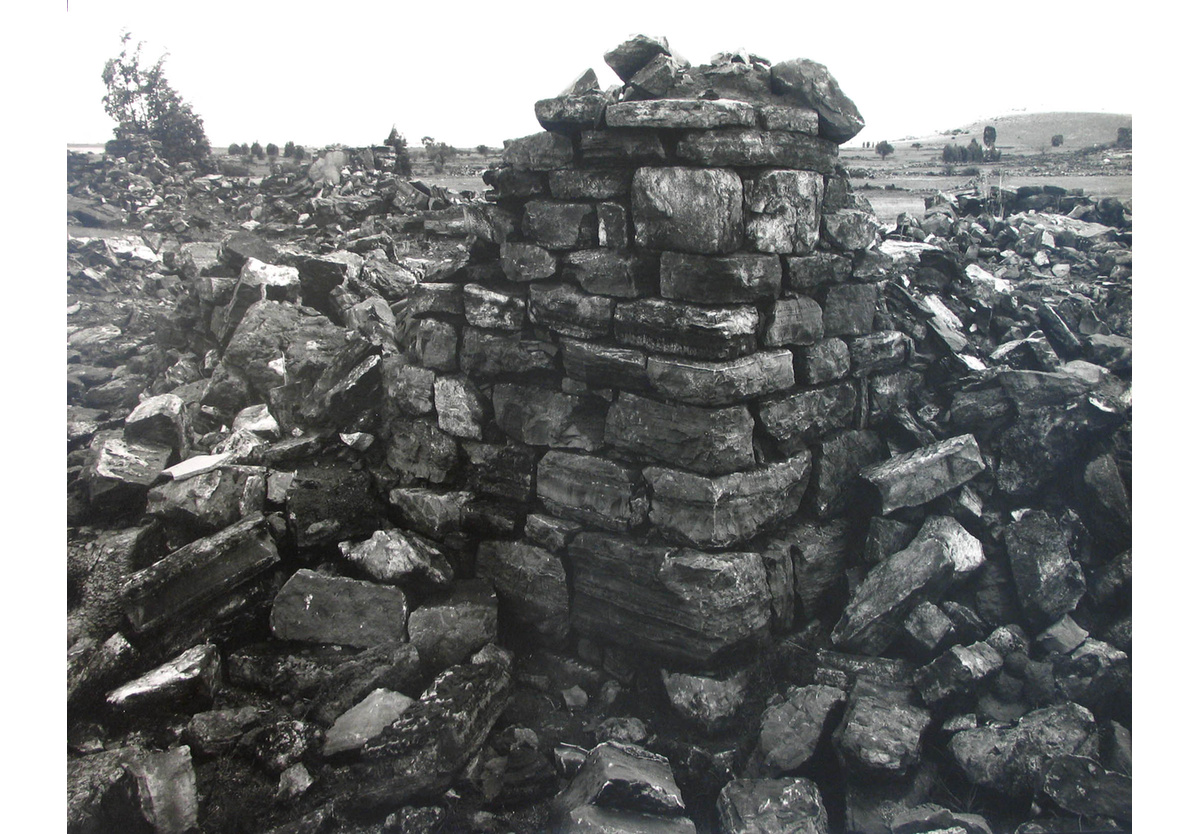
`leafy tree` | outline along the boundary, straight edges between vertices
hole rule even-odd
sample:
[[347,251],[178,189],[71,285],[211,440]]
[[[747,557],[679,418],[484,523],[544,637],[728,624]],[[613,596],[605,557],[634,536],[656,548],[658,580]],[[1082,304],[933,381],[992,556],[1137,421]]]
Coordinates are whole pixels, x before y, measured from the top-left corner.
[[1132,149],[1132,127],[1119,127],[1116,132],[1117,136],[1115,145],[1121,148]]
[[433,137],[425,136],[422,140],[427,158],[432,162],[435,173],[442,173],[448,160],[457,154],[457,149],[443,142],[436,141]]
[[887,156],[893,153],[895,149],[888,141],[885,140],[878,143],[875,147],[875,151],[882,159],[886,159]]
[[996,128],[990,125],[985,127],[983,134],[983,145],[990,148],[994,146],[996,141]]
[[283,150],[283,154],[285,158],[293,158],[296,148],[295,144],[291,141],[286,142]]
[[242,151],[241,152],[241,147],[238,143],[234,143],[229,146],[228,151],[228,155],[233,156],[240,155]]
[[266,147],[266,155],[272,159],[276,158],[279,154],[279,147],[274,143],[269,143]]
[[211,151],[202,120],[166,79],[164,68],[166,53],[150,67],[143,65],[142,42],[131,48],[131,33],[123,32],[121,53],[105,63],[101,76],[107,91],[102,100],[105,112],[118,123],[114,133],[118,142],[142,135],[160,143],[163,157],[172,164],[188,161],[201,162],[210,158]]
[[1054,134],[1051,139],[1051,143],[1052,147],[1059,147],[1063,145],[1064,140],[1064,136],[1061,134]]
[[973,138],[967,148],[967,157],[966,161],[973,162],[980,162],[984,161],[984,156],[983,149],[975,138]]
[[265,158],[265,153],[263,148],[259,142],[255,141],[250,149],[250,155],[260,160]]
[[407,178],[412,175],[412,162],[409,153],[405,136],[399,133],[395,125],[393,125],[385,143],[395,150],[396,159],[394,167],[394,172]]
[[479,144],[475,149],[478,154],[482,155],[486,155],[489,151],[488,145],[483,144]]

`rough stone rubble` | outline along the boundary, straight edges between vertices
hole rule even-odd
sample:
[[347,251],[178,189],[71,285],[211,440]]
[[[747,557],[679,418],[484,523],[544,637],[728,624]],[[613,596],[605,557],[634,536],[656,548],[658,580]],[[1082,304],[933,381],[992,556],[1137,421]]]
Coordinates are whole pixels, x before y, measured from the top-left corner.
[[[590,72],[534,110],[545,132],[509,142],[483,201],[421,192],[371,162],[337,185],[284,177],[252,184],[143,167],[148,186],[120,167],[116,179],[149,195],[132,216],[153,226],[138,239],[74,239],[69,246],[68,409],[68,814],[70,831],[757,831],[870,832],[1124,830],[1131,822],[1131,219],[1127,207],[1053,189],[938,195],[923,214],[882,228],[837,163],[837,147],[863,126],[858,111],[819,64],[730,53],[690,67],[661,40],[637,36],[604,56],[624,84],[603,92]],[[227,190],[238,231],[211,242],[183,240],[202,226],[186,213],[208,189]],[[401,238],[438,242],[419,258]]]

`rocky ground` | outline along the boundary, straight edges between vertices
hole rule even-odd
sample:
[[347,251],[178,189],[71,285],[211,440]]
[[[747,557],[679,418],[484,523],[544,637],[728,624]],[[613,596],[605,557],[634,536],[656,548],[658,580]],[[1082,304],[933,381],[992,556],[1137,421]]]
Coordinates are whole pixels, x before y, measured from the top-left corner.
[[[804,351],[813,374],[883,369],[847,427],[813,445],[823,470],[797,518],[746,545],[745,582],[761,582],[770,599],[756,643],[712,652],[703,641],[742,614],[711,572],[712,603],[697,635],[652,635],[676,648],[674,663],[587,637],[582,600],[636,594],[633,605],[668,609],[654,583],[690,587],[704,560],[645,555],[661,573],[613,581],[645,554],[605,550],[607,538],[562,521],[528,481],[538,440],[463,442],[439,458],[439,434],[411,414],[438,411],[437,428],[465,438],[473,428],[470,392],[402,360],[416,351],[436,362],[439,328],[418,323],[449,321],[498,251],[489,203],[394,177],[386,149],[335,152],[300,170],[259,179],[168,168],[148,148],[128,160],[69,157],[69,221],[102,231],[68,239],[68,830],[173,832],[706,831],[1022,832],[1127,830],[1131,823],[1131,633],[1132,215],[1125,205],[1052,188],[940,195],[853,258],[854,287],[871,287],[865,337],[822,340]],[[501,193],[533,180],[509,154],[489,182]],[[568,456],[551,450],[537,467],[572,489]],[[461,471],[480,501],[440,489],[441,471]],[[475,315],[506,316],[505,299],[479,295]],[[514,520],[503,500],[524,489],[530,506]],[[820,502],[853,500],[833,518]],[[600,521],[637,510],[613,504]],[[822,492],[835,470],[841,492]]]

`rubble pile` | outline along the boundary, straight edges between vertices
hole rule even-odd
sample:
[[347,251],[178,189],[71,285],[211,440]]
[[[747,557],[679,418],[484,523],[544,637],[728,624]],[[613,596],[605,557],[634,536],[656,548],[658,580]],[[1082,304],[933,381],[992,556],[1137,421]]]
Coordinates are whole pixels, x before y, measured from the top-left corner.
[[604,57],[624,83],[602,92],[591,70],[534,111],[546,131],[508,143],[486,196],[409,216],[459,249],[436,261],[400,255],[399,194],[307,196],[309,215],[327,217],[319,243],[274,241],[268,223],[198,242],[149,231],[136,240],[73,240],[68,256],[73,323],[68,332],[68,826],[70,831],[589,831],[1022,832],[1128,829],[1131,819],[1131,217],[1126,207],[1061,193],[947,194],[885,231],[837,164],[837,147],[863,127],[858,111],[820,64],[727,53],[693,67],[661,40],[637,35]]

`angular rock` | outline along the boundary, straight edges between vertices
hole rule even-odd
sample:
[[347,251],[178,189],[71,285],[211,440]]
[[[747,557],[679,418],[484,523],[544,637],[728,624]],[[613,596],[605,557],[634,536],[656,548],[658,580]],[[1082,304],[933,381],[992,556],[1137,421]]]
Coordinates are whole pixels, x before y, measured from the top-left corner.
[[158,834],[185,834],[198,829],[199,803],[196,787],[196,778],[189,747],[180,745],[162,752],[139,751],[125,756],[122,763],[133,782],[133,790],[142,819]]
[[1069,813],[1087,817],[1106,817],[1128,822],[1132,820],[1132,779],[1127,775],[1106,770],[1095,761],[1087,757],[1068,755],[1053,759],[1046,769],[1042,791],[1061,808]]
[[261,467],[224,466],[181,480],[177,477],[150,490],[147,496],[147,513],[163,520],[182,524],[194,530],[205,533],[213,533],[231,525],[244,515],[262,511],[266,490],[266,470]]
[[459,333],[457,328],[449,323],[431,319],[421,319],[416,326],[416,332],[408,347],[408,357],[414,365],[435,371],[452,373],[458,369],[459,359]]
[[639,544],[625,538],[584,531],[574,538],[567,549],[573,569],[572,625],[583,635],[679,661],[705,663],[725,648],[762,639],[770,622],[770,594],[761,557],[752,553],[709,554],[691,550]]
[[326,758],[343,753],[360,750],[365,744],[378,736],[383,729],[389,726],[413,704],[414,700],[405,695],[380,688],[374,691],[364,699],[339,717],[325,735],[322,753]]
[[496,639],[498,622],[498,599],[495,591],[488,582],[478,579],[456,582],[449,596],[428,600],[410,613],[408,625],[410,641],[419,651],[422,663],[425,667],[439,671],[460,663]]
[[985,468],[978,445],[973,436],[968,434],[955,437],[892,458],[862,470],[860,474],[878,491],[882,502],[881,513],[885,515],[899,508],[919,506],[967,482]]
[[837,383],[832,385],[801,392],[779,399],[762,400],[758,408],[758,418],[763,429],[777,444],[785,455],[804,448],[806,444],[839,429],[848,428],[852,425],[857,401],[857,392],[851,383]]
[[886,452],[886,446],[877,434],[868,430],[844,430],[837,432],[813,447],[814,460],[813,469],[813,486],[810,492],[812,505],[820,518],[826,518],[843,511],[853,503],[864,498],[859,491],[856,473],[881,459]]
[[417,417],[432,413],[433,409],[433,386],[436,375],[432,370],[407,364],[402,357],[389,357],[384,359],[383,372],[384,397],[406,416]]
[[532,629],[539,641],[550,646],[563,645],[570,627],[570,610],[565,569],[559,557],[541,548],[520,542],[485,541],[480,543],[476,558],[476,569],[479,575],[492,581],[499,597],[502,617]]
[[764,346],[811,345],[822,339],[824,334],[823,311],[817,302],[807,297],[779,299],[772,307],[762,339]]
[[196,646],[144,675],[110,692],[106,699],[109,708],[119,714],[131,715],[146,711],[163,710],[170,712],[181,712],[198,707],[203,708],[211,705],[219,683],[221,665],[219,652],[215,646],[207,644]]
[[577,94],[564,95],[535,102],[534,111],[539,122],[545,129],[561,133],[567,133],[600,126],[611,97],[597,90],[593,90]]
[[672,772],[670,762],[664,757],[635,746],[609,741],[598,745],[591,750],[570,784],[554,801],[555,812],[564,814],[586,805],[591,805],[663,816],[681,816],[686,809]]
[[324,576],[308,569],[301,569],[294,574],[279,591],[272,605],[270,619],[271,632],[277,639],[313,643],[346,645],[366,648],[407,638],[406,625],[408,614],[408,599],[399,588],[339,577]]
[[833,174],[837,156],[837,147],[827,140],[802,134],[777,130],[762,130],[751,128],[718,128],[710,130],[685,132],[676,148],[680,159],[706,166],[761,167],[799,169],[825,174]]
[[728,359],[752,353],[757,346],[756,334],[759,318],[757,311],[751,306],[721,307],[704,307],[656,298],[648,298],[615,305],[614,334],[618,342],[655,351],[710,360]]
[[1035,637],[1035,643],[1043,653],[1069,654],[1085,642],[1088,637],[1088,632],[1081,627],[1067,614]]
[[985,679],[999,671],[1003,665],[1003,657],[987,642],[978,642],[968,646],[959,645],[953,647],[929,664],[916,670],[916,685],[925,703],[932,706],[954,695],[971,694],[977,690]]
[[745,541],[796,512],[807,487],[812,459],[806,450],[792,458],[757,469],[712,478],[681,471],[648,466],[643,473],[651,492],[649,521],[668,537],[699,547],[728,547]]
[[848,345],[852,374],[857,377],[865,377],[899,368],[905,363],[912,350],[912,341],[908,335],[899,331],[882,331],[848,340]]
[[254,514],[213,535],[188,544],[130,577],[123,591],[125,612],[135,631],[142,632],[171,623],[211,601],[226,595],[279,562],[280,558],[271,534],[268,521],[260,514]]
[[650,249],[667,249],[704,254],[730,253],[740,246],[742,238],[742,181],[730,170],[672,167],[639,168],[633,176],[631,195],[636,242],[638,246]]
[[[547,177],[545,172],[522,170],[503,166],[486,170],[480,175],[485,184],[491,187],[490,194],[501,200],[520,199],[547,194]],[[575,102],[559,107],[559,100],[546,100],[545,112],[550,118],[559,117],[566,119],[581,114],[575,107]],[[534,110],[539,110],[543,103],[539,101]]]
[[688,817],[667,817],[594,805],[584,805],[569,812],[557,830],[565,834],[696,834],[695,824]]
[[816,111],[807,107],[798,107],[775,104],[760,104],[755,108],[758,111],[760,126],[768,130],[782,130],[807,134],[812,136],[818,135],[819,125],[819,117]]
[[602,402],[593,398],[560,393],[545,388],[505,383],[494,385],[492,399],[496,423],[511,439],[527,445],[593,451],[600,446],[604,434],[605,416]]
[[96,434],[90,445],[91,460],[81,476],[87,487],[89,501],[115,503],[138,498],[144,494],[166,466],[172,453],[171,446],[126,441],[118,431],[103,431]]
[[783,261],[785,268],[786,284],[790,289],[807,292],[823,285],[842,283],[851,277],[853,264],[850,258],[845,255],[827,252],[816,252],[812,254],[799,256],[784,256]]
[[443,376],[436,378],[434,386],[434,403],[440,429],[450,435],[461,438],[482,439],[484,423],[486,415],[486,400],[477,387],[468,379],[456,377]]
[[[840,379],[850,372],[850,355],[846,342],[838,338],[825,338],[796,350],[795,368],[797,380],[802,383],[810,385],[819,385]],[[816,330],[815,323],[812,329],[805,328],[799,335],[790,335],[794,339],[804,338]],[[768,340],[775,328],[771,326],[764,337],[764,344],[769,344]],[[790,314],[784,321],[790,322],[794,320]],[[803,321],[807,318],[802,315],[799,321]],[[823,322],[820,330],[823,334]]]
[[548,171],[570,167],[574,154],[570,137],[557,133],[544,131],[514,140],[505,145],[501,161],[510,165],[517,170]]
[[519,333],[490,331],[467,326],[463,331],[460,361],[462,371],[476,378],[482,377],[487,378],[511,374],[521,375],[554,369],[558,350],[552,342],[521,338]]
[[708,475],[724,474],[753,466],[755,461],[752,445],[753,420],[745,406],[710,409],[687,405],[671,405],[623,392],[609,410],[603,439],[618,449]]
[[682,672],[672,673],[663,668],[661,675],[663,685],[673,709],[689,723],[699,726],[711,734],[719,731],[730,723],[746,699],[748,683],[747,673],[743,670],[721,678],[690,674]]
[[568,521],[551,516],[538,513],[531,513],[527,515],[524,533],[525,538],[534,544],[556,553],[564,553],[571,538],[582,529],[582,524],[572,521]]
[[[326,548],[332,550],[338,542],[369,535],[382,527],[386,509],[368,473],[346,462],[323,462],[298,466],[287,496],[287,523],[294,545],[302,552],[314,552]],[[393,454],[399,445],[395,443],[388,453],[388,463],[393,464]],[[413,421],[414,428],[421,421]]]
[[421,588],[439,588],[448,586],[454,578],[453,570],[441,551],[431,543],[419,537],[394,530],[377,530],[370,539],[358,543],[342,542],[338,545],[344,559],[356,565],[374,580],[388,584],[414,584]]
[[529,310],[530,320],[535,324],[544,326],[558,333],[582,339],[594,339],[606,336],[610,330],[615,302],[610,298],[584,293],[570,284],[562,283],[554,284],[542,283],[530,287]]
[[917,542],[930,538],[939,538],[945,546],[948,554],[955,567],[955,574],[960,577],[973,572],[984,564],[985,558],[982,543],[972,535],[956,520],[949,516],[928,516],[913,541]]
[[594,343],[563,339],[562,344],[564,370],[569,378],[583,382],[594,389],[615,388],[638,391],[648,390],[647,357],[642,351],[629,348],[611,347]]
[[464,312],[468,323],[473,326],[487,329],[520,331],[525,325],[527,302],[523,295],[506,292],[497,292],[477,284],[469,284],[464,287]]
[[791,388],[795,383],[791,352],[784,350],[759,352],[725,362],[709,362],[671,357],[649,356],[645,366],[651,389],[660,396],[672,401],[705,406],[720,406],[733,404]]
[[393,434],[386,455],[387,465],[407,478],[424,480],[439,484],[449,482],[459,463],[459,448],[453,437],[441,431],[430,420],[413,420]]
[[614,531],[626,531],[641,524],[645,520],[648,504],[638,471],[599,457],[566,453],[552,450],[543,456],[537,467],[537,493],[549,512]]
[[840,87],[824,65],[807,59],[796,59],[771,65],[771,91],[794,104],[816,110],[819,120],[819,135],[833,142],[840,144],[854,137],[864,127],[865,122],[853,102],[842,92]]
[[268,401],[269,390],[283,384],[311,385],[332,361],[337,352],[346,345],[345,331],[309,308],[285,302],[262,300],[248,309],[230,338],[222,357],[222,364],[244,376],[250,387],[251,403]]
[[98,701],[115,684],[130,677],[134,672],[138,659],[138,652],[121,633],[117,632],[101,643],[91,637],[85,636],[75,641],[68,650],[67,661],[67,704],[70,712]]
[[782,282],[782,269],[779,259],[770,255],[740,254],[721,256],[694,255],[668,251],[662,254],[660,265],[661,294],[664,298],[708,304],[733,304],[778,297]]
[[753,127],[756,123],[756,114],[753,106],[744,102],[725,99],[700,100],[692,99],[659,99],[640,101],[627,101],[609,106],[605,114],[606,123],[610,127],[682,129],[687,128],[709,128],[729,126]]
[[618,166],[625,168],[639,164],[666,162],[667,154],[658,132],[633,129],[606,129],[602,130],[584,130],[580,135],[579,147],[580,159],[584,166]]
[[552,196],[557,199],[564,200],[594,199],[599,200],[624,197],[629,194],[632,171],[608,170],[565,169],[551,172],[549,176],[549,185]]
[[839,759],[846,768],[857,773],[876,777],[903,774],[917,764],[920,758],[921,736],[932,720],[927,711],[900,701],[871,694],[854,694],[850,698],[842,723],[835,732],[835,745]]
[[558,265],[556,256],[543,247],[531,243],[513,242],[504,242],[500,249],[500,264],[506,277],[511,281],[522,282],[535,281],[551,277],[556,273]]
[[855,593],[831,635],[834,645],[847,650],[877,655],[886,650],[898,634],[905,619],[920,602],[935,599],[947,586],[953,574],[953,564],[943,543],[937,539],[930,539],[913,545],[889,557],[871,570]]
[[1088,637],[1067,656],[1052,657],[1057,695],[1096,710],[1110,710],[1115,697],[1124,691],[1127,697],[1131,670],[1127,653],[1108,643]]
[[954,624],[939,607],[929,602],[922,602],[913,611],[904,622],[905,635],[909,643],[917,648],[918,654],[927,656],[945,644],[953,633]]
[[773,170],[763,172],[754,178],[745,181],[744,190],[747,246],[758,251],[785,254],[805,254],[813,249],[819,237],[821,222],[820,212],[824,193],[824,178],[819,174],[808,171]]
[[594,205],[587,203],[557,202],[545,200],[532,200],[526,203],[522,223],[523,233],[536,244],[553,251],[593,247],[598,245],[596,211]]
[[623,298],[636,298],[652,294],[657,288],[656,260],[652,255],[609,249],[591,249],[567,253],[564,257],[563,276],[576,280],[587,293]]
[[262,720],[262,714],[254,707],[243,707],[209,711],[194,714],[184,730],[183,738],[195,754],[203,756],[213,756],[230,752],[243,735]]
[[838,519],[827,522],[806,521],[789,526],[780,535],[780,540],[786,543],[793,561],[795,598],[800,602],[803,618],[814,619],[831,607],[831,601],[839,596],[836,592],[845,582],[845,574],[851,560],[853,547],[853,527],[848,520]]
[[817,684],[800,687],[789,687],[783,701],[768,707],[762,716],[755,756],[763,773],[770,775],[778,775],[796,770],[812,759],[822,741],[828,741],[846,700],[845,692],[833,687]]
[[875,284],[840,284],[829,287],[826,293],[823,308],[824,336],[858,336],[870,333],[873,327],[878,294],[878,290]]
[[468,442],[463,444],[468,460],[467,486],[478,495],[489,496],[502,500],[525,502],[532,498],[534,487],[534,472],[539,455],[537,450],[517,444],[493,444]]
[[185,411],[185,402],[177,394],[168,393],[150,397],[140,402],[125,419],[124,436],[127,441],[140,444],[165,446],[178,451],[184,451],[188,448],[190,422]]
[[1082,568],[1072,557],[1068,544],[1069,533],[1044,511],[1037,510],[1029,513],[1004,528],[1004,539],[1016,588],[1023,610],[1036,625],[1047,625],[1071,612],[1082,597],[1086,589]]
[[984,818],[977,814],[955,812],[937,805],[923,803],[912,808],[902,807],[896,808],[890,819],[890,829],[895,834],[917,834],[917,832],[950,832],[968,834],[991,834],[992,830]]
[[717,805],[718,821],[722,834],[754,834],[770,832],[791,832],[795,834],[829,834],[828,817],[816,783],[801,777],[778,779],[735,779],[722,788]]
[[883,227],[873,214],[857,209],[840,209],[824,213],[821,218],[821,232],[823,239],[829,242],[835,249],[847,252],[854,252],[868,249],[878,242]]

